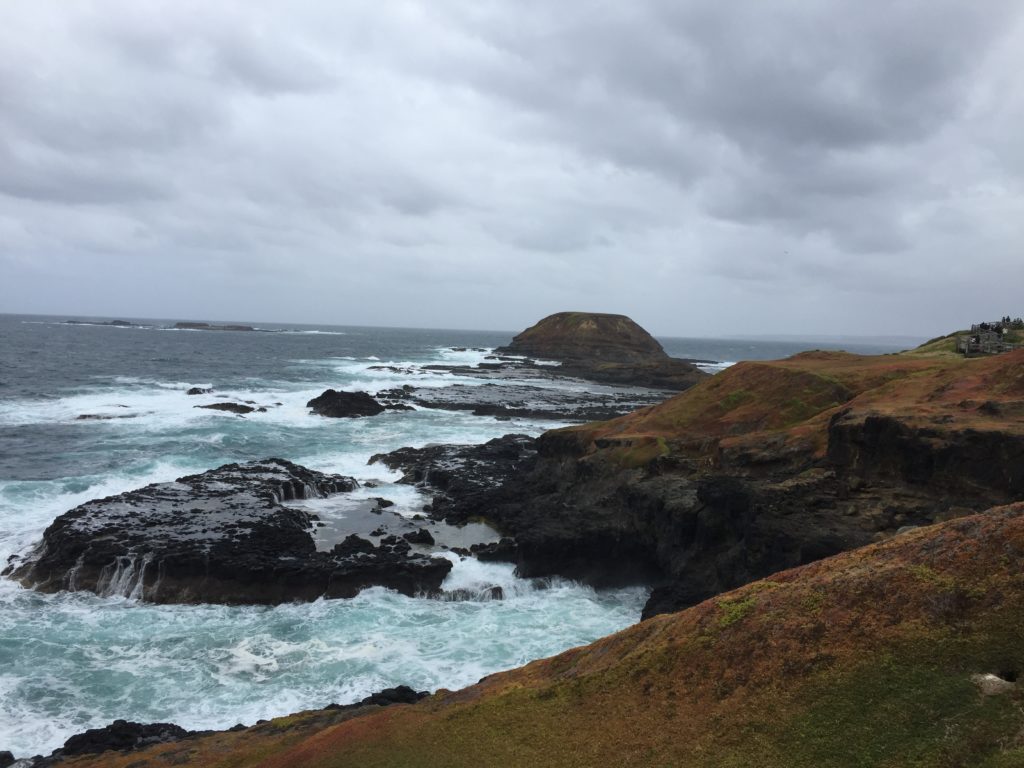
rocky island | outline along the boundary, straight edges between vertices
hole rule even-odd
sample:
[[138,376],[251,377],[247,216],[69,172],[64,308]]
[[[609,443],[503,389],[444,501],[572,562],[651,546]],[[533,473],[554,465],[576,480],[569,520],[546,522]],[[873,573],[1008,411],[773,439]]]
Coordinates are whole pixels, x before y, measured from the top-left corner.
[[561,364],[556,373],[604,383],[680,391],[688,388],[707,376],[690,361],[671,358],[656,339],[631,319],[623,315],[585,312],[561,312],[549,316],[514,337],[510,344],[495,351],[497,357],[520,356],[532,360],[555,361]]

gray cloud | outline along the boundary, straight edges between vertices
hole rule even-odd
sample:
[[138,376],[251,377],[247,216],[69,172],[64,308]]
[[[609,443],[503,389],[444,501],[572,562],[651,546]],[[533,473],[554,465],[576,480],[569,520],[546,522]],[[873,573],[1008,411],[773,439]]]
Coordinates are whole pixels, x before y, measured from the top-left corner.
[[672,334],[767,332],[878,333],[895,326],[927,336],[982,315],[1014,313],[1024,269],[1024,148],[1017,137],[1024,114],[1024,11],[1013,1],[906,0],[872,12],[837,1],[774,0],[741,8],[691,0],[527,2],[292,3],[12,0],[0,37],[0,311],[152,315],[515,329],[550,311],[573,308],[628,312],[657,332]]

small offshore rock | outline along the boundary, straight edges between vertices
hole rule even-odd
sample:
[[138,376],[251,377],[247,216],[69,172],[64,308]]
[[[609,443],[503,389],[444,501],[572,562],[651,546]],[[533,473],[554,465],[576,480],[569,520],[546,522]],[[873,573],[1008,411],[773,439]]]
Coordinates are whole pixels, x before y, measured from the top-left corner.
[[256,409],[250,406],[238,403],[224,402],[226,403],[218,403],[194,406],[196,408],[207,409],[230,412],[241,415],[251,413]]
[[192,387],[185,393],[190,396],[210,394],[214,391],[212,388],[208,388]]
[[319,396],[308,401],[306,405],[319,415],[334,418],[349,418],[373,416],[384,412],[385,408],[366,392],[345,392],[328,389]]

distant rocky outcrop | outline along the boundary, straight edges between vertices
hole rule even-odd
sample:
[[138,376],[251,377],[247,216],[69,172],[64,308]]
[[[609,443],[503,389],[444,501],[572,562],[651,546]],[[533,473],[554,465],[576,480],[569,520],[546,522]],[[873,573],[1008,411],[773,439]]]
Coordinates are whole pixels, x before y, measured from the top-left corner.
[[4,573],[39,591],[88,590],[104,595],[120,595],[161,603],[248,603],[271,604],[322,597],[350,597],[369,586],[384,586],[409,595],[437,592],[451,567],[450,561],[411,552],[409,543],[398,538],[375,547],[318,552],[310,532],[313,521],[309,514],[282,502],[350,491],[357,485],[351,478],[319,473],[281,459],[234,464],[84,504],[58,517],[45,531],[42,542],[26,561],[13,563]]
[[516,336],[508,346],[498,348],[495,352],[499,359],[503,356],[524,356],[528,358],[561,362],[560,366],[551,370],[552,374],[572,376],[615,385],[640,386],[678,391],[688,388],[707,376],[691,362],[669,357],[660,344],[646,330],[624,315],[578,312],[561,312],[547,317]]
[[636,363],[670,359],[658,341],[626,315],[578,312],[560,312],[545,318],[516,336],[508,346],[496,350],[497,354],[523,355],[536,358],[592,364],[597,362]]
[[306,406],[312,409],[314,413],[322,416],[334,418],[353,418],[373,416],[382,413],[387,409],[366,392],[348,392],[329,389],[319,396],[308,401]]
[[89,325],[102,326],[125,327],[137,327],[134,323],[122,320],[98,321],[89,321],[67,320],[63,324],[70,325]]
[[254,327],[246,325],[232,324],[212,324],[204,322],[177,322],[172,328],[182,330],[226,331],[255,331]]
[[[303,712],[290,723],[282,720],[263,721],[251,726],[239,724],[220,732],[208,731],[189,731],[175,724],[165,723],[144,724],[117,719],[106,727],[95,728],[73,735],[49,755],[23,758],[25,768],[54,768],[79,760],[97,760],[107,767],[123,759],[139,768],[149,764],[144,761],[136,761],[135,753],[166,745],[180,745],[178,753],[170,763],[180,764],[186,761],[191,745],[200,745],[203,738],[216,738],[221,735],[242,734],[241,739],[286,736],[293,740],[296,735],[331,726],[350,718],[365,716],[386,707],[414,704],[430,695],[425,691],[416,691],[405,684],[375,692],[354,703],[342,705],[331,703],[322,709]],[[0,768],[7,768],[17,762],[11,752],[0,751]]]

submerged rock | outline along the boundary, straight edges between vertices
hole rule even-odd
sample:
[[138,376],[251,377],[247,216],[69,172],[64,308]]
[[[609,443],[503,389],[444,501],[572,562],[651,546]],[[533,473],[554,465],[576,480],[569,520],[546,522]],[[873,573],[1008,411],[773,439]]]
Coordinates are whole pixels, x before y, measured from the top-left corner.
[[384,586],[408,595],[436,593],[452,565],[448,560],[410,553],[408,543],[398,538],[402,546],[368,547],[357,541],[328,552],[318,552],[311,534],[312,516],[283,502],[349,491],[357,486],[352,478],[315,472],[280,458],[233,465],[89,502],[62,515],[44,531],[43,540],[27,561],[11,565],[4,573],[40,591],[89,590],[102,595],[118,595],[165,603],[248,603],[269,604],[326,597],[352,597],[365,587]]
[[319,396],[307,402],[307,407],[312,409],[314,413],[327,417],[338,418],[345,418],[373,416],[384,412],[385,408],[366,392],[347,392],[328,389]]
[[193,406],[196,408],[222,411],[234,413],[240,415],[244,415],[258,410],[249,405],[227,402],[204,405]]

